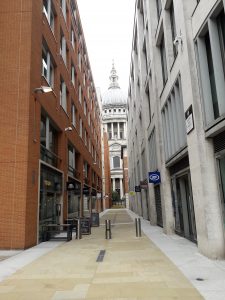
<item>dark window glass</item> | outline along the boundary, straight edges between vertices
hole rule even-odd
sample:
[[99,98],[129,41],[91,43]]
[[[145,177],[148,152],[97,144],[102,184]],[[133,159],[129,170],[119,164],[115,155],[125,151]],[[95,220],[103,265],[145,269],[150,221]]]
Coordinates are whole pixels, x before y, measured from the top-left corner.
[[113,157],[113,164],[114,168],[120,168],[120,158],[118,156],[114,156],[116,157]]
[[40,130],[40,138],[41,146],[42,144],[45,148],[46,146],[46,120],[43,116],[41,119]]
[[214,115],[215,119],[219,117],[219,111],[217,94],[216,90],[215,77],[213,63],[211,48],[210,37],[209,39],[209,34],[208,32],[205,36],[205,43],[207,55],[208,67],[209,71],[210,83],[212,96]]
[[161,0],[156,0],[157,11],[158,19],[159,19],[162,9],[162,7]]
[[163,84],[165,85],[166,82],[168,77],[167,68],[166,54],[165,47],[164,38],[163,36],[160,47],[161,61],[162,70]]
[[[175,19],[174,8],[173,3],[172,1],[170,8],[170,19],[171,23],[172,39],[172,43],[175,39],[177,34],[176,31],[176,26]],[[173,47],[174,57],[178,56],[177,55],[178,49],[176,45],[173,44]]]

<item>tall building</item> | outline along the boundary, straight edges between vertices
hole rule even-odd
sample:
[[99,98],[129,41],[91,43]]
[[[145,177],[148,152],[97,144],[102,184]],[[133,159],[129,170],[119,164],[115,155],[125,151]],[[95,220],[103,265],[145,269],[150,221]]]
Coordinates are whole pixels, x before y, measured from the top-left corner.
[[[225,37],[225,17],[224,13],[225,1],[183,0],[156,0],[152,1],[142,0],[136,0],[136,6],[131,61],[128,109],[128,124],[129,190],[134,191],[136,186],[141,187],[141,192],[130,195],[130,205],[133,210],[145,218],[150,220],[151,224],[163,227],[164,232],[168,234],[175,233],[184,237],[197,244],[200,252],[211,258],[225,258],[225,233],[224,229],[225,213],[225,165],[224,161],[225,145]],[[143,184],[149,180],[148,173],[157,171],[161,174],[161,182],[154,183],[157,176],[150,177],[153,183]]]
[[[100,112],[80,19],[76,0],[28,0],[22,1],[12,0],[1,4],[0,11],[1,24],[0,35],[2,43],[0,64],[1,68],[0,144],[0,198],[1,202],[0,219],[0,248],[27,248],[38,243],[40,239],[41,227],[45,222],[56,223],[63,223],[65,219],[90,213],[91,210],[102,205],[96,205],[96,197],[101,198],[101,151]],[[52,89],[49,93],[44,93],[47,87]]]
[[102,115],[103,131],[107,133],[108,137],[109,154],[110,164],[111,187],[113,192],[117,192],[119,194],[119,198],[125,200],[126,196],[124,189],[123,163],[121,156],[121,148],[127,144],[127,137],[126,133],[127,129],[127,98],[119,86],[118,82],[118,78],[116,70],[113,64],[110,76],[110,84],[108,90],[103,94],[102,101]]

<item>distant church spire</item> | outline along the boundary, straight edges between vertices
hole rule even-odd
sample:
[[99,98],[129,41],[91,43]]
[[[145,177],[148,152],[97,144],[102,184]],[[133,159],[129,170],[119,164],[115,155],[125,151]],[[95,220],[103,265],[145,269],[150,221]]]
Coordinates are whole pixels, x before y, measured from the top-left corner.
[[110,73],[111,74],[109,78],[110,80],[110,84],[109,89],[114,88],[119,88],[118,80],[118,76],[115,68],[114,61],[113,59],[112,64],[112,69]]

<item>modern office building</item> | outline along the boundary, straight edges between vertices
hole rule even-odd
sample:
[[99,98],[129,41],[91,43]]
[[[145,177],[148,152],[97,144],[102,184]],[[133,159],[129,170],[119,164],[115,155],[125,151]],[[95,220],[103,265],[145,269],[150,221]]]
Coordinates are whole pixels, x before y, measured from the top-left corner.
[[[1,24],[0,35],[2,44],[0,65],[1,69],[1,81],[0,136],[0,200],[1,204],[0,217],[0,248],[19,249],[31,247],[39,242],[41,226],[44,222],[57,223],[63,223],[65,219],[89,214],[92,209],[102,207],[101,203],[101,149],[100,112],[77,5],[76,0],[49,0],[21,1],[13,0],[1,2],[0,11]],[[49,94],[44,87],[52,88]]]
[[[141,187],[141,192],[132,193],[130,197],[130,205],[133,210],[145,218],[150,220],[150,224],[162,226],[165,233],[170,234],[174,232],[196,243],[200,252],[211,258],[225,258],[225,229],[224,225],[225,215],[225,165],[224,161],[225,141],[225,19],[224,11],[225,1],[213,0],[208,1],[202,0],[156,0],[152,1],[142,0],[137,0],[136,5],[131,61],[128,109],[128,124],[129,190],[134,191],[136,186]],[[160,172],[162,182],[143,184],[149,181],[148,172]]]
[[111,187],[113,192],[117,192],[119,194],[119,198],[125,200],[128,194],[124,190],[123,162],[121,156],[121,148],[127,145],[127,138],[126,134],[127,130],[127,98],[119,86],[117,73],[114,64],[113,64],[110,76],[110,84],[108,90],[103,94],[102,99],[102,114],[103,132],[106,132],[108,136],[109,153],[110,165]]

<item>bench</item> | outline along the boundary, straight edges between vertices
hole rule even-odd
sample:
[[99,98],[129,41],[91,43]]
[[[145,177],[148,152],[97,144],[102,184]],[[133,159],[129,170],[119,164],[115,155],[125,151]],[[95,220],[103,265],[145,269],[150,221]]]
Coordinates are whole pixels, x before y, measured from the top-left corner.
[[[46,224],[42,225],[42,241],[55,240],[65,240],[70,241],[72,238],[72,232],[73,228],[72,224]],[[66,231],[66,235],[61,235],[61,233],[65,233]]]

